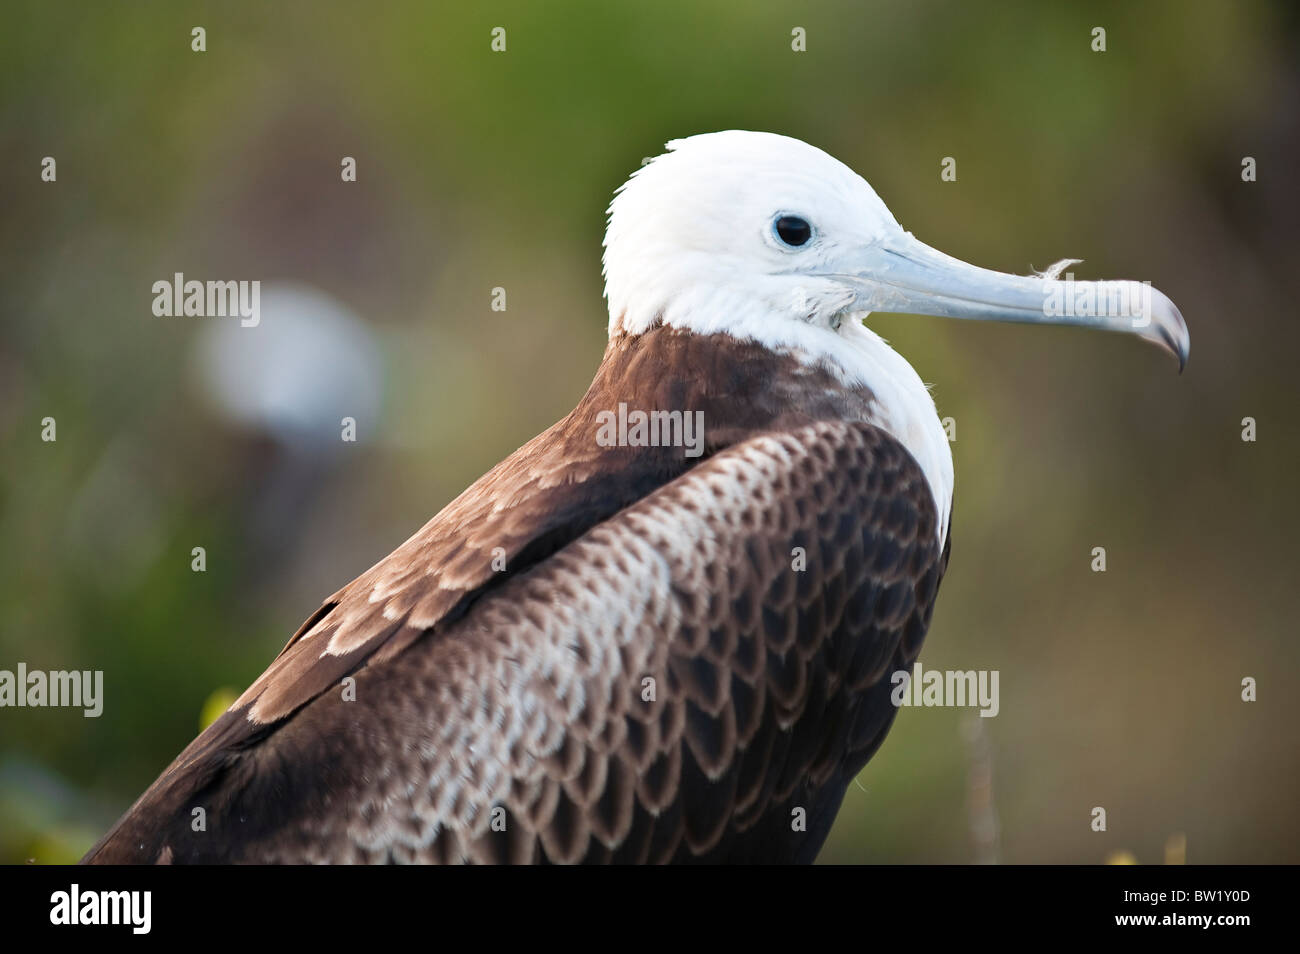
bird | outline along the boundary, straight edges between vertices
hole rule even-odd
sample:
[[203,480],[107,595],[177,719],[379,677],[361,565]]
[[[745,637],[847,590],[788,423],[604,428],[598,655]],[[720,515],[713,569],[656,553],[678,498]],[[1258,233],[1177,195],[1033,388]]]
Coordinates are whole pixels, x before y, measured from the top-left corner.
[[1187,363],[1190,335],[1174,302],[1146,283],[1061,280],[1059,267],[1023,277],[972,266],[915,240],[859,174],[817,147],[776,133],[732,130],[679,138],[633,173],[611,199],[602,253],[609,341],[589,389],[570,413],[492,468],[393,552],[323,602],[249,688],[172,762],[83,859],[86,863],[810,863],[817,858],[850,784],[885,740],[897,712],[890,679],[917,661],[950,554],[954,472],[949,442],[930,391],[912,366],[867,324],[873,312],[1080,326],[1133,334]]

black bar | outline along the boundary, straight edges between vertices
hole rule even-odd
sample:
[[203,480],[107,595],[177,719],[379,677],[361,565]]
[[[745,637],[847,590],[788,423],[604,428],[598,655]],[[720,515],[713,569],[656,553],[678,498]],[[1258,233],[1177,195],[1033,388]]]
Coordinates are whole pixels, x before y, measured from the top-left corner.
[[[100,937],[111,943],[202,938],[228,946],[287,930],[295,942],[339,942],[350,936],[373,943],[393,932],[414,932],[436,947],[466,933],[494,943],[517,933],[542,944],[582,938],[584,944],[625,943],[641,935],[667,942],[688,922],[738,939],[780,929],[813,943],[860,938],[865,947],[882,937],[922,940],[951,933],[982,939],[1133,935],[1149,940],[1200,935],[1228,942],[1259,927],[1278,930],[1289,921],[1282,909],[1295,873],[1285,867],[843,867],[662,870],[401,869],[319,868],[80,868],[17,866],[0,869],[4,884],[0,913],[7,943],[76,933],[82,941]],[[88,926],[51,923],[70,908],[73,883],[85,911],[90,892],[149,892],[149,932],[136,934],[130,924]],[[60,891],[68,901],[59,912]]]

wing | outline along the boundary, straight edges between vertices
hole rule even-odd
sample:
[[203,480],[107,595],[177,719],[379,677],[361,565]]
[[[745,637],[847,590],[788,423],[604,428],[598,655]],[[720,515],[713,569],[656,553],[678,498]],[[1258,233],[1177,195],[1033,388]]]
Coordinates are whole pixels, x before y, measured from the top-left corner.
[[[557,861],[812,860],[826,836],[847,784],[879,745],[894,716],[888,675],[916,659],[947,555],[938,545],[934,501],[917,464],[895,440],[868,424],[821,423],[748,437],[691,466],[644,453],[631,470],[577,456],[592,483],[547,467],[546,434],[519,453],[540,463],[523,472],[508,459],[387,559],[330,599],[233,708],[188,748],[89,855],[91,861]],[[206,831],[191,830],[196,807],[205,809]],[[496,547],[506,554],[506,571],[491,569]],[[351,696],[337,685],[348,673],[356,679]]]

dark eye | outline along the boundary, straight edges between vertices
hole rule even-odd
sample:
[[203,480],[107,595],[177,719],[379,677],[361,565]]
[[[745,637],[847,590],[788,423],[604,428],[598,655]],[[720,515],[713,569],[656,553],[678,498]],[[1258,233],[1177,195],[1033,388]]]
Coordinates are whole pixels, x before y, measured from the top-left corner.
[[811,236],[811,226],[805,219],[795,216],[780,216],[775,223],[775,230],[780,239],[786,244],[793,247],[802,246],[808,242]]

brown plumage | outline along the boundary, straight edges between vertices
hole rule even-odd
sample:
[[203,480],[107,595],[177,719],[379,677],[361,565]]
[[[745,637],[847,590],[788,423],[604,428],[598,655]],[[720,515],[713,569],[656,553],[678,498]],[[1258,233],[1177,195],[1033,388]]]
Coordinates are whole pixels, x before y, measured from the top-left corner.
[[[874,425],[871,391],[846,385],[826,368],[748,341],[659,327],[638,335],[615,335],[590,390],[571,414],[492,469],[387,558],[329,598],[234,706],[187,748],[86,857],[89,862],[810,861],[820,850],[849,782],[879,746],[893,719],[889,674],[910,667],[918,653],[948,553],[939,546],[935,500],[917,463],[898,441]],[[704,455],[688,458],[681,447],[605,447],[596,442],[597,415],[623,403],[638,409],[704,411]],[[191,830],[193,808],[206,813],[206,831]],[[355,678],[355,701],[346,701],[343,680]]]

